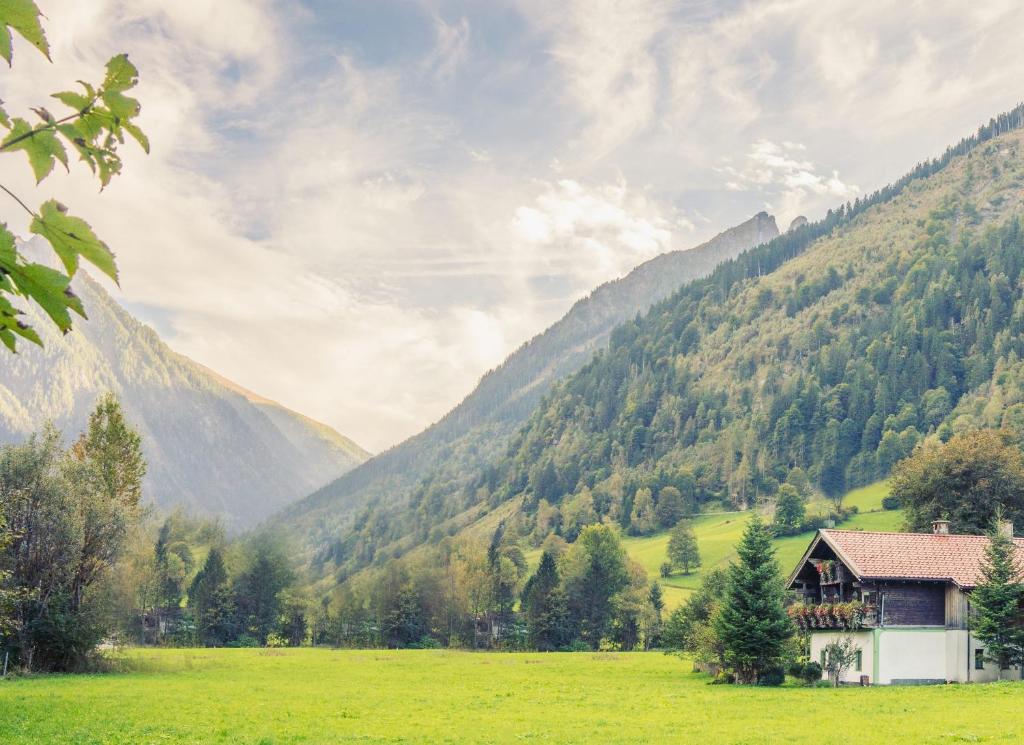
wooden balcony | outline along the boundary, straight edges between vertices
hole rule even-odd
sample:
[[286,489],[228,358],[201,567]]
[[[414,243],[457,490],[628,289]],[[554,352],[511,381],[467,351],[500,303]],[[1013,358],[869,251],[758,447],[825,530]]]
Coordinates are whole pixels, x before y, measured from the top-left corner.
[[876,606],[863,604],[858,601],[836,603],[798,604],[791,606],[786,610],[798,627],[804,630],[823,629],[851,630],[875,627],[878,622]]

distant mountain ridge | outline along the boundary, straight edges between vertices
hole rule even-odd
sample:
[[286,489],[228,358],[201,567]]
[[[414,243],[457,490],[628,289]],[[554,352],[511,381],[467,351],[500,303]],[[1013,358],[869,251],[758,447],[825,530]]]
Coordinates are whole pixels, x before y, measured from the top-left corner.
[[497,368],[485,374],[476,388],[460,404],[431,427],[361,465],[286,511],[288,520],[299,520],[307,529],[329,531],[341,513],[346,513],[376,499],[401,499],[429,472],[441,466],[457,478],[506,447],[513,432],[524,422],[554,383],[581,368],[606,343],[613,328],[667,297],[688,281],[708,275],[716,266],[780,234],[774,218],[764,211],[692,249],[671,251],[647,261],[623,277],[604,284],[576,303],[563,318],[522,346]]
[[149,467],[144,488],[146,498],[161,508],[183,507],[195,513],[221,517],[230,529],[251,527],[270,514],[364,461],[369,453],[332,429],[250,391],[167,347],[152,329],[138,321],[84,272],[75,277],[74,287],[90,316],[65,337],[40,317],[32,320],[44,338],[44,349],[22,344],[17,355],[0,355],[0,443],[20,442],[47,421],[52,421],[70,438],[78,434],[98,396],[109,389],[118,395],[132,424],[140,430]]

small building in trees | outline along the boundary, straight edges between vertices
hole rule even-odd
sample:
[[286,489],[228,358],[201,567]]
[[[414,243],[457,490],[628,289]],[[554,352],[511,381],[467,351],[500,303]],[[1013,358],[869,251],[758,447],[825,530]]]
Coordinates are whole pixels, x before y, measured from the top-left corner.
[[[982,643],[972,635],[971,593],[981,577],[989,539],[985,536],[949,534],[947,520],[934,521],[932,533],[899,533],[820,529],[788,580],[787,587],[799,600],[788,609],[793,620],[811,635],[811,659],[823,662],[825,646],[849,634],[859,649],[856,663],[844,674],[844,683],[911,684],[958,682],[987,682],[1003,678],[1020,679],[1022,671],[1015,666],[1005,671],[987,660]],[[1014,538],[1018,560],[1024,570],[1024,538]],[[1002,527],[1012,535],[1012,525]]]

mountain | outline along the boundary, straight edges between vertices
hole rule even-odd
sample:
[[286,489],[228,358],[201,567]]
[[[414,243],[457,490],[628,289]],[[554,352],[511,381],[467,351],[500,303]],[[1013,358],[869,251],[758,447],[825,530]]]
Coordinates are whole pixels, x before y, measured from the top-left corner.
[[508,444],[473,473],[456,473],[443,462],[405,499],[380,500],[359,513],[351,526],[304,534],[317,572],[340,576],[463,531],[492,531],[504,520],[506,534],[536,544],[555,531],[571,541],[586,523],[611,519],[633,534],[644,534],[706,504],[739,509],[770,498],[797,467],[821,492],[839,499],[846,488],[880,479],[921,440],[984,424],[1024,430],[1024,117],[1020,106],[884,189],[833,210],[818,222],[798,223],[786,233],[719,266],[710,276],[691,282],[638,318],[621,323],[611,332],[607,348],[554,387]]
[[606,345],[612,329],[670,295],[688,281],[708,275],[717,265],[779,235],[774,217],[763,212],[692,249],[667,252],[637,267],[624,277],[599,286],[589,296],[577,302],[562,319],[515,351],[502,365],[486,374],[472,393],[441,420],[414,437],[373,458],[286,511],[283,518],[301,531],[315,532],[324,537],[337,533],[341,525],[351,520],[352,512],[378,500],[391,501],[407,499],[427,475],[437,476],[439,468],[454,482],[504,451],[512,435],[556,382],[582,367],[598,349]]
[[162,508],[181,506],[195,513],[221,517],[232,530],[250,527],[283,506],[303,496],[367,459],[367,452],[332,429],[247,390],[167,347],[153,330],[135,319],[112,299],[99,284],[82,271],[73,284],[89,315],[64,337],[36,312],[31,322],[43,334],[45,346],[19,345],[19,355],[0,354],[0,443],[20,442],[47,421],[52,421],[71,438],[82,429],[99,394],[109,390],[118,394],[129,420],[140,430],[149,467],[144,486],[146,498]]

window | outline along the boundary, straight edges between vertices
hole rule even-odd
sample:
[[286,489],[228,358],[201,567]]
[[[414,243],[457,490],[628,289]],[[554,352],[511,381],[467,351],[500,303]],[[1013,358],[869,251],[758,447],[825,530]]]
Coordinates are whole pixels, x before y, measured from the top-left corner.
[[984,648],[976,648],[974,656],[975,658],[975,662],[974,666],[976,670],[984,670]]
[[855,655],[855,671],[860,672],[862,671],[862,650],[858,649]]

